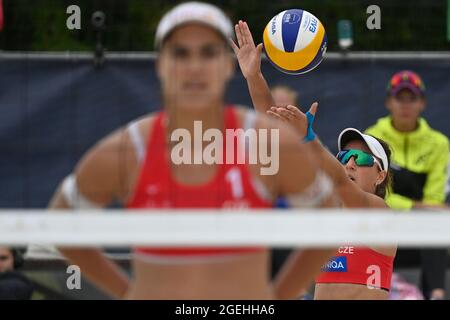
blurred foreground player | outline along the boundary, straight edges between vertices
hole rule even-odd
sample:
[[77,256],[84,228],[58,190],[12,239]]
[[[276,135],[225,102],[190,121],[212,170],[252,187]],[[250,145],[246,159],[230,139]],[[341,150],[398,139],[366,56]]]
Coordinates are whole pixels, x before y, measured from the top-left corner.
[[[260,161],[255,164],[239,163],[235,158],[244,151],[239,144],[221,146],[222,160],[234,152],[231,163],[219,164],[175,162],[172,155],[184,156],[176,152],[180,142],[172,140],[174,133],[188,133],[195,138],[195,121],[200,121],[203,130],[212,129],[222,134],[226,129],[277,129],[280,125],[265,115],[256,115],[248,110],[225,106],[224,100],[225,88],[234,71],[233,60],[226,41],[232,35],[232,26],[224,14],[211,4],[185,3],[174,8],[161,19],[156,36],[156,46],[158,50],[157,71],[161,82],[164,111],[145,116],[107,136],[88,151],[72,173],[62,183],[51,202],[51,208],[82,208],[103,207],[116,200],[131,208],[270,208],[278,195],[285,196],[293,207],[307,206],[312,207],[325,205],[331,199],[332,187],[329,178],[314,165],[315,159],[308,146],[299,143],[297,134],[289,128],[279,129],[279,143],[268,144],[273,156],[278,152],[278,170],[273,174],[264,175]],[[148,299],[268,299],[275,298],[269,278],[270,266],[268,248],[152,248],[134,248],[133,271],[134,279],[129,280],[114,263],[104,257],[100,250],[76,248],[61,248],[61,252],[73,263],[79,266],[88,279],[115,298]],[[304,264],[311,272],[304,275],[312,281],[320,265],[332,255],[331,251],[315,250],[316,257]],[[199,153],[198,146],[189,146],[188,153],[193,155]],[[308,267],[308,262],[317,268]],[[203,143],[203,149],[209,144]]]

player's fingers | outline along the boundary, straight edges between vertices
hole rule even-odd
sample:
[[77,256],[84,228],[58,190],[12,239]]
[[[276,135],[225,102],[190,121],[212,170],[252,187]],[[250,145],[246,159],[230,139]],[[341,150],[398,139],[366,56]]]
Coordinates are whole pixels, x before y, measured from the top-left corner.
[[318,102],[314,102],[311,106],[309,111],[312,115],[316,116],[315,115],[317,111],[318,106]]
[[241,31],[239,25],[240,24],[236,24],[235,26],[235,30],[236,36],[238,42],[239,48],[241,48],[243,44],[242,40],[242,36]]
[[257,49],[257,51],[258,56],[261,56],[263,45],[261,42],[260,45],[259,43],[256,49]]
[[296,118],[293,112],[287,109],[283,108],[278,108],[277,111],[277,113],[283,116],[288,119],[292,119]]
[[232,38],[229,38],[229,43],[233,50],[236,55],[237,55],[239,51],[239,47],[236,44]]
[[255,44],[250,30],[247,23],[244,20],[243,25],[243,27],[244,35],[246,39],[246,43],[251,44],[249,45],[255,46]]
[[245,45],[247,44],[247,40],[245,36],[244,28],[244,24],[242,20],[240,20],[239,23],[240,32],[241,34],[242,44]]
[[292,106],[294,105],[288,105],[286,108],[293,113],[296,118],[300,118],[303,114],[298,107]]
[[278,114],[279,113],[276,113],[270,110],[267,110],[266,113],[270,116],[281,121],[286,121],[286,119]]

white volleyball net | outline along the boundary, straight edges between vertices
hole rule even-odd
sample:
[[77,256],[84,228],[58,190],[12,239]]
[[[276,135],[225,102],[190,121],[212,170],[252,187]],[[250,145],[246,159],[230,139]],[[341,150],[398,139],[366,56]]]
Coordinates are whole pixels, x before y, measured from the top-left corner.
[[3,210],[0,214],[0,245],[21,246],[35,243],[58,246],[97,246],[110,247],[144,245],[150,246],[236,246],[261,245],[271,247],[326,247],[350,243],[354,245],[390,245],[395,244],[401,247],[450,247],[450,211],[434,211],[396,212],[384,210],[348,210],[328,209],[326,210],[145,210],[89,210],[77,211],[63,210],[59,211],[33,210]]

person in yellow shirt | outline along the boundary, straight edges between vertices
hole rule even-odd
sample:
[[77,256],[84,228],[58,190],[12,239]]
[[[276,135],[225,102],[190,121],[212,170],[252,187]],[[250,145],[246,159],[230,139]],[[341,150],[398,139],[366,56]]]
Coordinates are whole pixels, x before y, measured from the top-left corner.
[[[386,141],[390,146],[393,152],[391,167],[393,175],[392,189],[386,198],[386,202],[391,208],[400,210],[425,209],[444,207],[445,197],[445,186],[447,178],[447,168],[449,157],[449,141],[445,135],[431,128],[425,119],[420,116],[426,107],[425,86],[419,75],[414,72],[406,70],[395,73],[388,83],[386,105],[390,115],[379,119],[375,124],[367,129],[366,133]],[[445,295],[445,275],[447,259],[447,249],[442,249],[420,250],[422,265],[422,289],[425,297],[432,299],[443,299]],[[402,256],[400,251],[398,256]]]

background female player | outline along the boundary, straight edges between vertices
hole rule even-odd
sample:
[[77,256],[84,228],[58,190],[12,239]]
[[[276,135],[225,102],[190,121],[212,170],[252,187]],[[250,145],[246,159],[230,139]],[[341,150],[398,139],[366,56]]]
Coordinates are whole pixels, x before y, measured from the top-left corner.
[[[388,208],[384,200],[386,190],[389,180],[389,166],[390,152],[388,146],[383,142],[371,136],[364,135],[355,129],[346,129],[340,135],[338,140],[339,152],[337,160],[321,145],[309,126],[307,116],[294,106],[280,107],[270,107],[273,100],[270,96],[267,84],[260,70],[261,45],[255,46],[249,27],[245,22],[240,21],[234,26],[239,46],[231,40],[231,45],[236,54],[244,76],[247,80],[251,96],[254,101],[255,108],[293,125],[301,135],[306,134],[319,159],[321,168],[331,177],[334,182],[336,191],[344,207],[361,208]],[[362,248],[349,245],[339,248],[337,257],[329,263],[317,280],[315,295],[315,299],[387,299],[396,248]],[[282,298],[296,298],[301,293],[299,288],[304,289],[309,284],[301,279],[302,265],[305,260],[305,252],[293,254],[277,278],[277,295]],[[311,107],[309,116],[313,118],[317,109],[317,102]],[[342,266],[341,269],[331,270],[332,265]]]
[[[279,129],[279,171],[274,175],[260,175],[261,164],[250,165],[240,164],[175,164],[170,157],[174,147],[169,138],[174,130],[183,129],[194,136],[194,121],[201,121],[203,130],[214,128],[224,132],[226,128],[278,128],[279,124],[263,115],[256,116],[247,110],[224,107],[224,96],[226,84],[233,74],[234,66],[227,42],[232,33],[232,25],[223,13],[215,6],[193,2],[181,4],[170,11],[160,21],[156,35],[156,46],[158,50],[157,70],[161,83],[165,111],[143,117],[109,135],[88,151],[71,175],[64,180],[51,202],[51,208],[81,208],[104,207],[116,199],[129,208],[215,208],[232,207],[269,208],[277,195],[285,195],[294,206],[325,203],[331,192],[331,181],[317,170],[309,146],[301,145],[295,132],[285,128]],[[274,298],[269,278],[269,255],[267,248],[135,248],[133,263],[134,280],[130,281],[112,262],[104,257],[100,250],[89,249],[63,248],[62,253],[73,263],[78,265],[88,279],[115,298],[154,299],[263,299]],[[319,267],[332,256],[332,252],[316,251],[316,260],[310,261]],[[312,199],[303,193],[309,188],[316,188],[321,191]],[[311,281],[314,277],[316,267],[308,276]],[[193,145],[191,154],[201,151]],[[224,145],[223,152],[224,160],[228,149]],[[294,170],[300,166],[306,170]]]
[[[316,138],[312,143],[321,162],[322,169],[331,177],[335,184],[335,189],[341,200],[343,208],[388,208],[384,200],[389,180],[389,172],[390,150],[386,143],[371,136],[363,134],[355,129],[349,128],[342,131],[338,139],[339,152],[336,159],[323,147]],[[326,264],[316,280],[315,293],[315,299],[388,299],[396,247],[356,247],[351,245],[340,246],[335,257]],[[270,112],[294,125],[300,130],[307,130],[307,122],[306,115],[293,106],[289,106],[285,109],[274,108]],[[287,291],[291,285],[289,281],[290,275],[295,269],[295,263],[290,261],[291,267],[281,271],[277,280],[279,292]],[[317,104],[313,104],[311,114],[315,115]]]

